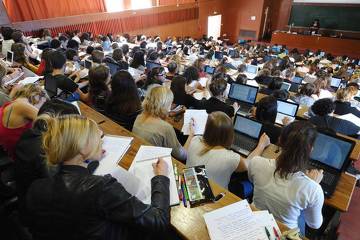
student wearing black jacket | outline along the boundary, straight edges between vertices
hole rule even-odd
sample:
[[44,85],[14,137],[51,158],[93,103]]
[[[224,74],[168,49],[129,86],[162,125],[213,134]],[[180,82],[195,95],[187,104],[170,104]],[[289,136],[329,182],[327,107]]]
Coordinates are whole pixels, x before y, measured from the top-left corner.
[[186,79],[179,75],[173,78],[170,88],[174,95],[174,98],[173,103],[177,105],[183,105],[187,108],[192,108],[196,109],[199,108],[200,104],[201,101],[200,101],[196,99],[192,96],[186,93],[185,86],[186,88]]
[[330,129],[335,132],[357,138],[359,133],[360,129],[357,125],[349,121],[332,116],[335,108],[335,104],[332,99],[326,98],[317,100],[312,106],[311,110],[315,115],[308,120],[319,128],[326,129]]
[[109,240],[122,239],[151,239],[155,237],[162,237],[169,227],[170,220],[169,195],[169,180],[166,176],[168,169],[167,163],[160,159],[153,166],[155,176],[151,181],[151,205],[145,204],[127,192],[123,186],[114,178],[109,175],[101,176],[91,175],[86,167],[85,161],[89,159],[98,160],[102,159],[102,132],[94,121],[82,116],[67,115],[56,118],[46,117],[41,119],[46,122],[46,130],[43,134],[43,146],[47,162],[51,165],[60,165],[59,171],[54,177],[36,180],[30,187],[28,191],[26,204],[29,220],[29,227],[34,239],[40,240],[51,239],[57,240],[68,239],[105,239]]
[[263,124],[263,128],[261,129],[269,136],[271,144],[276,144],[278,143],[278,139],[281,133],[282,128],[279,126],[275,125],[275,123],[277,112],[277,99],[273,96],[266,96],[259,101],[256,106],[255,117],[255,118]]
[[350,102],[351,96],[350,88],[348,86],[347,88],[339,89],[336,94],[335,109],[334,113],[338,115],[345,115],[350,113],[358,117],[360,117],[360,112],[356,107],[352,107]]
[[199,108],[201,109],[205,109],[209,114],[216,111],[221,111],[225,113],[231,118],[232,118],[239,108],[238,103],[234,103],[233,107],[225,103],[225,98],[224,94],[227,87],[227,82],[224,78],[221,77],[217,78],[213,78],[210,83],[209,88],[212,97],[207,100],[202,100]]
[[[15,174],[16,186],[21,206],[23,203],[25,195],[31,183],[37,179],[49,177],[50,175],[55,173],[57,167],[48,168],[45,161],[41,144],[41,140],[42,134],[45,130],[43,122],[37,121],[30,130],[29,129],[23,133],[18,142],[15,149]],[[45,114],[61,115],[70,114],[80,114],[74,105],[58,99],[52,99],[52,100],[45,102],[41,108],[39,109],[38,116]]]

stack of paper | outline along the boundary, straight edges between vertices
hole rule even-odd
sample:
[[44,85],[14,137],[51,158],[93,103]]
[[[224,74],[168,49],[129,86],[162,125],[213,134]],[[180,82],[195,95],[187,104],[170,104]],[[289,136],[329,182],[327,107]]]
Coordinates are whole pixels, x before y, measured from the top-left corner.
[[168,176],[170,180],[170,205],[175,205],[179,204],[178,188],[176,184],[174,171],[172,161],[171,154],[172,148],[166,148],[150,146],[141,146],[132,163],[128,171],[136,176],[140,180],[143,187],[142,191],[144,191],[143,198],[138,197],[141,201],[147,204],[151,204],[151,179],[155,176],[152,164],[157,162],[158,158],[162,158],[166,162],[168,166]]
[[204,217],[209,233],[211,240],[231,240],[235,239],[258,240],[263,240],[276,239],[275,230],[279,237],[281,233],[273,216],[266,211],[252,212],[251,208],[246,200],[243,200],[205,214]]
[[27,77],[22,80],[19,81],[19,83],[24,85],[27,84],[31,84],[36,82],[41,78],[43,77],[41,76],[38,76],[34,77]]
[[194,122],[194,134],[197,135],[202,135],[204,132],[208,116],[206,110],[186,110],[184,116],[184,123],[182,129],[183,134],[185,135],[189,135],[190,130],[190,126],[192,119]]

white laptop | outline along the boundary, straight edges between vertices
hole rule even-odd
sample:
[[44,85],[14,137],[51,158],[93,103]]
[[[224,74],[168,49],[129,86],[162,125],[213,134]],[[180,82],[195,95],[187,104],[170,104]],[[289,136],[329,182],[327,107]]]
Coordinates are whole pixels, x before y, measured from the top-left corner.
[[7,51],[6,57],[5,60],[6,65],[11,66],[13,65],[13,61],[14,53],[11,51]]
[[252,65],[247,65],[246,68],[245,76],[246,75],[248,79],[253,79],[257,76],[258,70],[258,66]]
[[282,120],[286,117],[290,119],[290,122],[294,121],[299,107],[299,104],[298,104],[291,102],[281,100],[277,100],[277,112],[276,121],[274,121],[278,124],[283,125],[283,124]]

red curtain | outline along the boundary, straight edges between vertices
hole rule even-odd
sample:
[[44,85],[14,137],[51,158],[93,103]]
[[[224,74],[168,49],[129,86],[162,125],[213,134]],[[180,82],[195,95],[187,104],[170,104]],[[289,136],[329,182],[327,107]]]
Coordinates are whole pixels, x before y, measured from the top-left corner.
[[[59,33],[63,33],[67,31],[79,30],[83,32],[88,31],[92,32],[95,34],[100,34],[113,33],[115,34],[129,32],[148,28],[157,26],[198,19],[199,15],[199,8],[188,8],[185,9],[174,11],[157,13],[145,15],[127,17],[123,18],[118,18],[94,22],[72,25],[50,28],[53,35],[57,35]],[[29,35],[35,36],[39,33],[36,30],[31,32],[27,32],[24,34]]]
[[103,0],[3,0],[5,6],[10,19],[13,22],[29,21],[34,20],[45,19],[59,17],[92,13],[105,12],[106,10],[105,5]]

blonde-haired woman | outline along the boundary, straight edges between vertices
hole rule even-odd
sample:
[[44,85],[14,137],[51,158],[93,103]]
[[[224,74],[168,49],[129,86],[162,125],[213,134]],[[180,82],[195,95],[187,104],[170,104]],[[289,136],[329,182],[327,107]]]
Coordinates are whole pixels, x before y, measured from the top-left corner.
[[345,88],[339,89],[336,93],[335,109],[334,114],[341,115],[345,115],[350,113],[358,117],[360,117],[360,111],[355,107],[351,106],[351,102],[350,101],[352,97],[353,87],[347,87]]
[[60,166],[58,173],[52,178],[35,180],[28,190],[26,204],[30,225],[30,229],[35,239],[141,239],[146,239],[146,236],[151,236],[155,233],[160,234],[168,229],[169,221],[169,180],[166,176],[168,170],[165,162],[161,159],[153,165],[155,176],[151,181],[152,187],[151,205],[144,204],[135,197],[128,193],[124,187],[109,175],[101,176],[91,175],[86,167],[85,160],[100,160],[102,156],[102,132],[94,121],[83,116],[73,115],[64,115],[58,118],[44,117],[39,118],[46,123],[47,129],[43,134],[42,140],[44,152],[49,165],[56,164]]
[[194,137],[190,144],[188,151],[188,157],[186,165],[189,167],[200,165],[205,165],[209,178],[213,180],[223,187],[227,189],[230,181],[230,178],[233,172],[246,172],[250,161],[254,156],[260,156],[265,148],[270,144],[269,137],[264,133],[261,137],[257,146],[249,156],[245,159],[241,157],[238,153],[233,152],[230,148],[233,142],[234,138],[233,122],[229,116],[222,112],[216,111],[209,114],[204,133],[202,137],[198,136]]
[[10,157],[14,157],[15,146],[21,135],[24,131],[32,127],[32,122],[37,116],[38,110],[42,105],[48,98],[46,93],[39,85],[33,84],[26,84],[28,85],[20,86],[16,87],[10,94],[12,101],[4,104],[0,109],[0,144],[9,155]]
[[184,148],[178,141],[174,128],[168,123],[165,120],[170,110],[173,99],[173,93],[169,88],[161,86],[153,87],[146,96],[143,102],[143,111],[136,119],[132,131],[136,134],[155,146],[172,148],[172,155],[179,160],[186,160],[187,155],[186,150],[193,136],[192,126],[190,126],[190,134],[184,146]]

